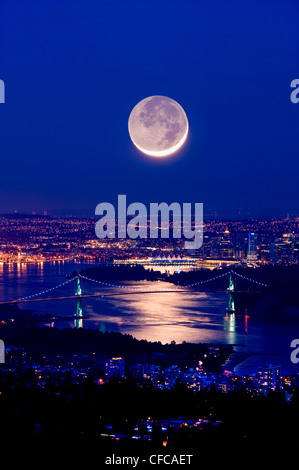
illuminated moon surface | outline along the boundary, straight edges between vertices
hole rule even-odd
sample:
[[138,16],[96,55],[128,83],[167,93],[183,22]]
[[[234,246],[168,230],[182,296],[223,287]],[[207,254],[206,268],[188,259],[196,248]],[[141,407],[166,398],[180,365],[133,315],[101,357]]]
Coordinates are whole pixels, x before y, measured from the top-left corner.
[[154,157],[164,157],[172,154],[178,150],[184,143],[188,134],[188,122],[187,117],[183,109],[177,102],[170,98],[163,96],[152,96],[144,99],[137,104],[133,109],[130,115],[128,125],[130,137],[134,144],[141,152]]

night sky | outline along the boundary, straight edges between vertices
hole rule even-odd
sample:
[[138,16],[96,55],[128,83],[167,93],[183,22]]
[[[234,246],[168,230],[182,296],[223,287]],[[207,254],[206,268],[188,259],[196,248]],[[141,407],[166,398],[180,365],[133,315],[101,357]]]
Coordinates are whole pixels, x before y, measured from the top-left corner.
[[[299,173],[299,104],[290,103],[291,81],[299,76],[299,0],[215,0],[211,2],[200,0],[92,0],[0,0],[0,77],[6,84],[6,103],[0,105],[0,213],[13,211],[26,212],[47,210],[51,214],[79,214],[93,215],[97,204],[105,201],[115,203],[118,194],[127,194],[129,202],[204,202],[204,215],[216,213],[220,216],[276,216],[299,215],[298,177]],[[189,120],[190,132],[185,146],[174,157],[160,160],[143,155],[133,146],[128,133],[128,120],[131,110],[141,99],[153,95],[165,95],[174,99],[184,108]]]

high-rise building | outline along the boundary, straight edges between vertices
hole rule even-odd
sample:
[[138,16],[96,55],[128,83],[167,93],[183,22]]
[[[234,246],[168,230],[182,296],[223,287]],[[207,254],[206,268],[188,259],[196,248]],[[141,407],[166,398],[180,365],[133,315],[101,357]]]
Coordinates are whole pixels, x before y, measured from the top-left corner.
[[262,392],[266,392],[267,393],[270,389],[274,390],[278,387],[280,387],[281,366],[269,364],[268,366],[258,368],[258,372],[257,377],[259,388]]
[[105,364],[105,375],[107,380],[108,380],[113,377],[118,377],[124,378],[125,374],[124,359],[120,357],[116,357],[118,358],[112,358],[106,361]]
[[288,234],[284,234],[283,237],[277,238],[275,240],[277,258],[277,262],[282,264],[286,263],[287,264],[293,261],[294,257],[294,240],[290,240],[287,236],[284,236]]
[[250,263],[257,260],[258,259],[257,244],[257,234],[252,232],[250,232],[248,236],[248,249],[247,258],[249,263]]
[[270,263],[275,264],[278,262],[277,247],[276,243],[275,242],[271,242],[269,246],[269,259]]
[[294,245],[293,251],[294,253],[294,261],[298,263],[299,261],[299,240],[295,238],[293,246]]
[[200,386],[201,372],[197,369],[189,368],[188,370],[184,370],[181,374],[180,381],[189,388],[193,389],[194,390],[200,390]]
[[269,261],[270,259],[270,239],[268,235],[261,235],[259,239],[259,259],[264,263]]
[[212,259],[218,259],[220,256],[220,240],[218,237],[217,239],[213,239],[211,243],[210,255]]
[[233,237],[233,246],[234,258],[239,259],[241,260],[245,258],[245,237],[246,237],[245,233],[241,232],[237,232],[239,233],[235,233]]
[[220,258],[225,259],[231,259],[233,256],[233,245],[231,240],[230,233],[227,229],[220,239],[219,250]]
[[176,384],[178,379],[180,379],[181,372],[179,368],[177,366],[173,365],[168,368],[165,369],[164,374],[164,378],[165,388],[169,389],[173,389],[174,388]]

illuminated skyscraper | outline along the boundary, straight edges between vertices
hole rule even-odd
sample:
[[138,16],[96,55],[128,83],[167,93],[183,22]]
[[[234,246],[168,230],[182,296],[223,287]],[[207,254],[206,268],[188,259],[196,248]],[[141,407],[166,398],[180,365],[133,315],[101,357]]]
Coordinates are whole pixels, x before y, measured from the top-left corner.
[[229,259],[233,257],[233,245],[231,239],[230,234],[228,230],[226,230],[220,239],[219,249],[220,253],[220,257],[223,259]]
[[257,234],[252,232],[250,232],[248,238],[248,251],[247,258],[249,263],[258,259],[257,252]]
[[266,367],[259,367],[257,376],[259,387],[262,392],[268,392],[270,389],[274,390],[278,387],[280,387],[280,379],[281,367],[279,366],[275,366],[271,364],[270,364]]

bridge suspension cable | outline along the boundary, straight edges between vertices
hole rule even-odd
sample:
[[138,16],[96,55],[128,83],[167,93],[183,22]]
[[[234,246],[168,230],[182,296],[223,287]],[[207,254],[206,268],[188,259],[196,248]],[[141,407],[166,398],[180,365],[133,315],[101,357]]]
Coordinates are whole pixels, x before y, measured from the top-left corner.
[[26,300],[30,300],[28,299],[34,298],[43,294],[50,292],[67,284],[68,284],[73,281],[77,278],[77,276],[64,282],[51,288],[45,290],[25,297],[19,298],[14,302],[16,302]]
[[248,281],[264,287],[269,287],[269,285],[265,284],[260,282],[246,277],[240,274],[233,271],[231,271],[231,273],[238,277]]
[[[79,276],[83,279],[97,283],[103,285],[111,287],[115,287],[125,289],[134,289],[134,290],[142,288],[142,286],[131,286],[115,284],[108,283],[103,281],[99,281],[94,279],[89,278],[80,274]],[[179,289],[191,287],[198,285],[201,285],[218,279],[226,276],[230,274],[230,272],[228,272],[218,276],[202,281],[201,281],[184,286],[176,286],[176,288],[181,288]]]
[[216,277],[212,278],[202,281],[195,283],[194,283],[184,286],[185,288],[188,287],[193,287],[197,285],[200,285],[205,284],[226,276],[230,274],[230,272],[226,272],[226,273],[220,275]]
[[[180,289],[183,288],[193,287],[198,285],[202,285],[219,279],[229,275],[233,274],[241,278],[254,283],[260,285],[264,287],[268,287],[268,285],[262,283],[246,277],[237,273],[233,271],[229,271],[227,272],[222,274],[218,276],[208,279],[194,283],[189,284],[185,286],[177,286],[175,287]],[[79,274],[79,276],[83,279],[109,287],[113,287],[123,289],[139,290],[143,286],[131,286],[118,284],[114,284],[103,281],[101,281],[87,277],[83,275]],[[152,289],[148,289],[146,290],[152,291]]]

